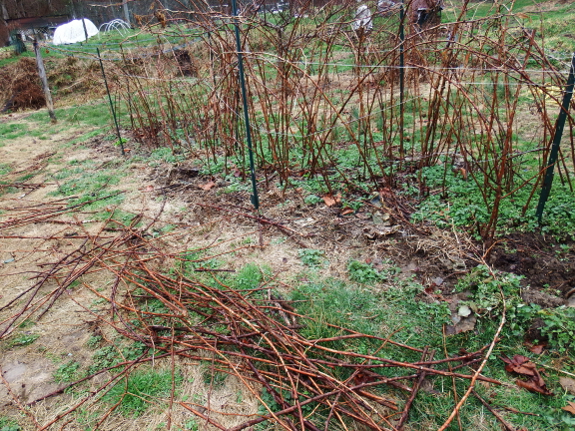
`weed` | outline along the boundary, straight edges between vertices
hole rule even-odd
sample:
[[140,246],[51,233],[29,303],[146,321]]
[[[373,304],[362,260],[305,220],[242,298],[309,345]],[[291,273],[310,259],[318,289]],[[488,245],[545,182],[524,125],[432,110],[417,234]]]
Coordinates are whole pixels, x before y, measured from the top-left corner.
[[115,346],[109,345],[99,349],[93,354],[92,358],[93,364],[88,368],[87,373],[89,375],[94,373],[100,370],[117,364],[122,360]]
[[254,264],[248,264],[242,268],[236,276],[231,284],[234,288],[239,289],[253,289],[259,287],[262,280],[262,272],[258,266]]
[[124,138],[120,138],[120,139],[114,142],[113,145],[116,147],[120,147],[121,145],[125,145],[128,141],[128,140]]
[[0,163],[0,176],[6,175],[12,171],[12,167],[8,164],[2,163]]
[[199,426],[195,418],[189,418],[184,424],[184,429],[187,430],[193,431],[197,431],[199,430]]
[[102,336],[98,335],[92,335],[88,340],[86,343],[86,346],[90,348],[94,348],[98,346],[102,340]]
[[22,329],[23,329],[35,326],[36,324],[37,323],[30,319],[27,319],[23,321],[17,326]]
[[492,272],[485,266],[481,265],[476,267],[473,271],[458,282],[455,289],[460,292],[467,290],[472,290],[472,300],[467,303],[471,309],[480,315],[492,316],[501,314],[504,297],[506,301],[508,309],[514,306],[521,300],[520,296],[521,282],[522,277],[511,273]]
[[73,361],[69,361],[68,363],[62,364],[54,374],[54,380],[58,383],[71,382],[77,379],[79,374],[78,371],[80,367],[80,363]]
[[228,374],[224,372],[218,371],[211,369],[206,369],[203,375],[203,381],[205,385],[215,389],[222,387],[228,376]]
[[2,416],[0,416],[0,431],[19,431],[22,429],[14,419]]
[[[480,229],[488,223],[490,215],[490,204],[486,204],[486,197],[490,203],[493,197],[488,190],[473,181],[468,181],[442,166],[433,166],[422,170],[421,175],[429,187],[443,190],[446,194],[440,193],[431,194],[418,205],[418,210],[412,215],[412,219],[417,222],[432,222],[442,228],[448,228],[453,225],[470,230],[481,240]],[[511,231],[534,232],[540,229],[535,214],[535,207],[538,199],[530,199],[530,187],[522,187],[502,200],[499,208],[498,225],[499,232],[503,234]],[[547,233],[559,237],[572,237],[575,230],[575,203],[574,194],[567,185],[554,184],[554,190],[547,203],[541,229],[543,233]],[[529,206],[524,209],[525,204],[529,201]]]
[[304,202],[308,205],[315,205],[320,203],[324,200],[318,196],[313,194],[309,194],[311,195],[307,195],[304,199]]
[[388,278],[387,274],[381,272],[374,268],[372,264],[360,262],[356,260],[351,260],[348,265],[348,270],[349,276],[351,280],[359,283],[368,284],[372,284],[386,281]]
[[150,158],[152,160],[157,160],[162,161],[166,163],[175,163],[183,160],[183,155],[176,155],[171,149],[166,147],[162,147],[155,150],[151,153]]
[[312,268],[316,268],[323,265],[325,261],[324,252],[320,250],[312,249],[299,249],[298,252],[298,256],[302,263],[307,266]]
[[575,308],[562,306],[554,309],[543,309],[539,306],[535,304],[522,306],[520,309],[520,316],[525,320],[529,322],[538,317],[544,322],[540,329],[541,334],[548,339],[549,346],[557,349],[560,354],[568,354],[575,351]]
[[21,347],[29,345],[36,341],[40,336],[39,334],[35,334],[31,333],[33,334],[20,334],[9,340],[8,345],[10,347]]

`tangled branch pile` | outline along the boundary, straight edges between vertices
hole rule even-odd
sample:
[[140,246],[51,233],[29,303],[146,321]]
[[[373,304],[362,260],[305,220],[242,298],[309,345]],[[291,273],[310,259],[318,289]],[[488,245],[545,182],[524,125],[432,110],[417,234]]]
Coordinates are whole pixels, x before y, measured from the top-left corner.
[[[153,222],[142,228],[140,215],[127,226],[110,220],[96,233],[79,237],[75,248],[36,276],[37,282],[3,307],[0,313],[17,307],[2,323],[0,338],[5,337],[24,320],[42,317],[63,293],[73,298],[78,293],[69,286],[80,281],[84,287],[109,305],[96,311],[83,304],[78,304],[101,325],[106,325],[121,335],[146,346],[144,353],[135,360],[122,362],[71,383],[68,387],[81,383],[107,371],[115,374],[71,408],[55,417],[42,430],[63,421],[88,399],[106,392],[122,378],[146,362],[177,357],[210,365],[213,372],[236,376],[266,409],[265,413],[249,417],[231,429],[213,419],[219,413],[216,406],[206,409],[190,401],[181,401],[180,405],[217,429],[239,431],[268,420],[287,430],[347,429],[351,423],[373,430],[400,430],[408,419],[409,410],[425,376],[446,376],[460,381],[481,380],[498,383],[475,372],[468,374],[457,370],[481,362],[483,350],[435,360],[435,352],[395,342],[391,336],[379,337],[329,325],[340,335],[329,337],[302,336],[303,329],[317,326],[319,322],[313,318],[299,314],[290,302],[282,299],[265,284],[245,289],[230,288],[213,274],[213,283],[195,275],[211,271],[201,264],[214,257],[193,258],[186,250],[167,253],[168,245],[150,235]],[[0,226],[3,230],[41,221],[57,222],[65,207],[53,206],[44,211],[33,208],[28,215],[20,212],[19,217],[9,218]],[[105,292],[87,276],[96,274],[104,275],[110,288]],[[163,305],[152,309],[147,306],[151,299]],[[62,392],[63,388],[29,404]],[[368,353],[358,353],[362,344]],[[70,223],[76,230],[82,223]]]
[[0,80],[3,84],[0,90],[0,112],[15,111],[26,109],[37,109],[46,105],[45,98],[39,80],[35,62],[32,58],[22,58],[17,62],[0,69]]

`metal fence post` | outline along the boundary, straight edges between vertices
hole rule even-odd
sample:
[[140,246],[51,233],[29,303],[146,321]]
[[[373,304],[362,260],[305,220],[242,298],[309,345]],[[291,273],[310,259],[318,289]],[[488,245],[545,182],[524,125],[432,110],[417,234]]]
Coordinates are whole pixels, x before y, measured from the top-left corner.
[[239,76],[242,94],[244,116],[246,131],[246,136],[248,147],[250,167],[250,171],[252,186],[252,190],[251,201],[257,211],[259,208],[259,202],[255,172],[253,149],[251,137],[251,131],[249,117],[247,95],[245,80],[241,42],[239,29],[237,7],[236,0],[232,0],[232,9],[235,32],[237,51]]
[[121,150],[121,153],[124,157],[125,153],[124,148],[116,115],[109,89],[107,81],[103,64],[98,46],[96,49],[105,85],[109,101],[110,106],[112,113]]
[[565,123],[567,117],[571,99],[573,95],[575,79],[575,52],[572,59],[569,76],[566,83],[565,91],[562,102],[561,110],[556,121],[555,130],[545,176],[536,212],[539,224],[541,224],[543,211],[547,200],[549,196],[554,176],[554,169],[557,159]]

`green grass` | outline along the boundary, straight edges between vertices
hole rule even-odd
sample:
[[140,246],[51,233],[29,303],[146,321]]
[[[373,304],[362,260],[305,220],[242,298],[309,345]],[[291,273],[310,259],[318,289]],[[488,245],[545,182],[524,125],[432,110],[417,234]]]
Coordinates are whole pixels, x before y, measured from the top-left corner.
[[[161,370],[157,371],[151,369],[137,370],[116,384],[102,399],[112,405],[119,403],[118,409],[124,416],[131,417],[136,417],[141,415],[152,404],[162,404],[161,398],[169,397],[172,387],[172,374],[170,370]],[[180,372],[176,371],[174,376],[176,388],[183,382],[183,377]]]
[[[382,337],[393,334],[392,339],[419,348],[428,347],[436,352],[435,360],[443,358],[444,345],[450,355],[456,355],[463,349],[468,352],[475,351],[492,342],[500,320],[503,304],[499,296],[501,290],[506,298],[507,322],[492,355],[488,359],[483,375],[504,382],[505,386],[477,384],[476,391],[495,407],[512,407],[522,411],[536,413],[542,416],[530,416],[501,411],[505,418],[518,429],[524,427],[531,431],[572,430],[575,419],[560,408],[575,400],[575,396],[563,391],[557,382],[561,374],[549,371],[544,374],[544,380],[555,395],[547,396],[526,391],[515,386],[516,377],[505,371],[501,356],[525,355],[543,364],[573,372],[574,363],[573,350],[560,351],[560,344],[553,344],[548,351],[536,358],[524,345],[523,335],[538,312],[526,312],[520,296],[520,277],[510,274],[495,272],[495,279],[485,267],[478,267],[459,281],[458,289],[470,291],[469,305],[477,311],[477,322],[474,330],[444,338],[442,324],[452,324],[446,302],[430,302],[422,293],[424,287],[410,278],[396,278],[377,290],[335,279],[306,281],[295,288],[292,297],[299,313],[310,318],[300,321],[304,326],[300,333],[310,339],[342,335],[342,331],[327,325],[331,324]],[[451,379],[436,376],[427,378],[435,392],[420,391],[410,413],[410,429],[422,431],[439,427],[455,407]],[[374,354],[401,361],[417,361],[419,356],[390,346],[376,354],[380,344],[366,340],[347,340],[330,342],[329,347],[365,354]],[[499,429],[495,418],[472,396],[461,411],[462,429],[478,429],[477,421],[481,420],[486,429]],[[572,326],[572,316],[561,316],[549,326],[552,330]],[[457,381],[457,390],[460,398],[467,388],[468,381]],[[385,375],[395,376],[401,369],[379,371]],[[464,374],[473,371],[468,369],[463,369]]]
[[[65,168],[53,174],[53,178],[60,183],[57,191],[51,193],[51,195],[76,196],[70,200],[70,205],[76,205],[84,203],[89,203],[83,207],[87,210],[96,210],[107,207],[114,207],[120,204],[124,199],[124,195],[113,189],[113,186],[118,185],[124,175],[121,162],[113,163],[106,168],[96,167],[90,159],[82,162],[72,162],[70,167]],[[118,217],[122,218],[123,213],[118,213]]]
[[11,172],[12,171],[12,167],[8,164],[2,163],[0,163],[0,176],[3,176]]
[[5,145],[7,141],[14,139],[20,138],[26,135],[28,131],[28,127],[26,124],[18,123],[13,123],[8,122],[0,124],[0,147]]

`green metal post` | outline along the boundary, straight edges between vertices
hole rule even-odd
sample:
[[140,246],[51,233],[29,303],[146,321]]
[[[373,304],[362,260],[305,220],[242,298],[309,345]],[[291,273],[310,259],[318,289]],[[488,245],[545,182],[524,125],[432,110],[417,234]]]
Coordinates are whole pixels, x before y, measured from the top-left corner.
[[119,141],[121,149],[121,154],[125,157],[125,152],[124,148],[116,115],[109,89],[102,60],[100,54],[99,47],[96,48],[99,61],[101,67],[101,71],[103,76],[108,97],[116,129],[117,134]]
[[562,103],[562,107],[556,122],[552,145],[549,157],[545,176],[536,212],[539,224],[541,224],[544,207],[549,196],[554,176],[554,169],[557,159],[565,123],[567,117],[571,99],[573,94],[575,79],[575,52],[572,59],[569,76],[568,77]]
[[257,211],[259,208],[259,200],[257,190],[257,185],[255,171],[254,159],[249,116],[247,95],[243,65],[243,60],[241,42],[239,28],[237,8],[236,0],[232,0],[232,9],[235,32],[237,51],[239,76],[243,102],[243,107],[246,131],[246,136],[248,147],[252,188],[251,201]]

